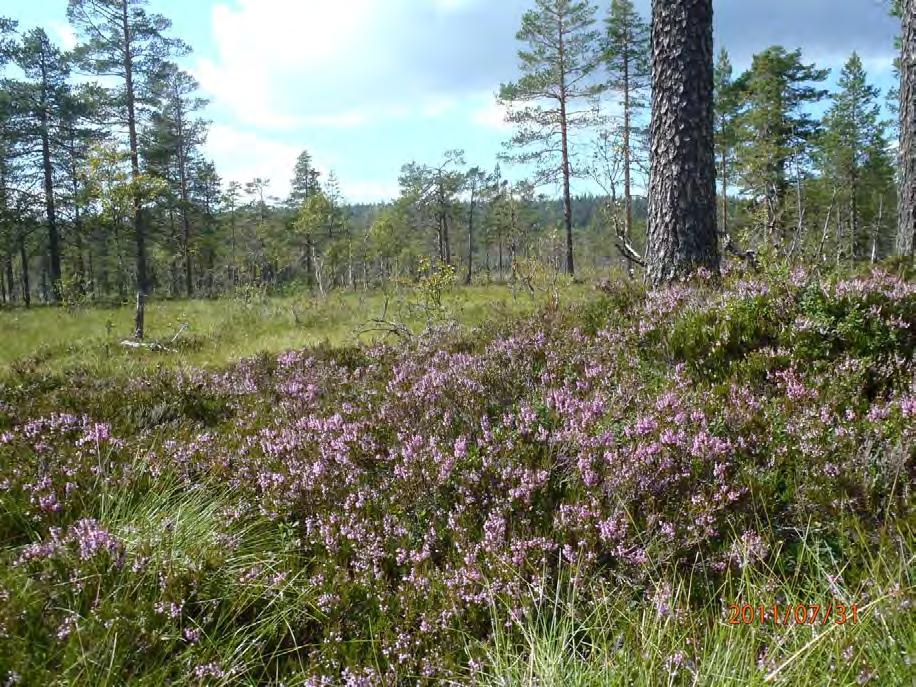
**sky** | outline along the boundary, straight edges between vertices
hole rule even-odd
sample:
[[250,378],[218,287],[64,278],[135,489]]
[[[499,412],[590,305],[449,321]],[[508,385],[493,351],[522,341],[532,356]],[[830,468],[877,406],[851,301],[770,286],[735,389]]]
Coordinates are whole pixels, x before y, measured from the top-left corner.
[[[398,195],[397,174],[405,162],[435,163],[447,149],[464,149],[468,163],[490,170],[511,133],[494,98],[500,84],[519,76],[516,35],[523,12],[534,4],[533,0],[149,0],[150,9],[173,19],[173,34],[189,42],[195,51],[181,62],[198,80],[210,104],[205,114],[212,124],[206,148],[223,179],[244,182],[257,177],[271,179],[270,193],[285,197],[297,155],[307,148],[320,170],[337,174],[344,197],[351,202],[383,201]],[[885,90],[893,84],[895,21],[887,15],[886,0],[715,0],[715,49],[727,48],[737,73],[749,66],[753,54],[773,44],[802,49],[804,59],[832,69],[832,82],[853,50],[860,54],[873,83]],[[42,26],[66,48],[77,40],[66,21],[66,0],[5,0],[0,14],[19,20],[21,29]],[[649,15],[649,0],[635,0],[645,17]],[[526,170],[504,167],[510,177],[521,178]],[[599,0],[599,16],[605,16],[609,0]]]

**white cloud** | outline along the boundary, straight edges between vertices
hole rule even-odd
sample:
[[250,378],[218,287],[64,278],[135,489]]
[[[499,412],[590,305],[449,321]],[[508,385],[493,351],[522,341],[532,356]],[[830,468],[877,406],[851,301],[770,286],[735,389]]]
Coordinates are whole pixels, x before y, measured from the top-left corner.
[[[243,184],[257,177],[270,179],[269,195],[284,199],[289,193],[294,166],[303,146],[274,139],[266,135],[223,124],[215,124],[211,127],[207,143],[207,153],[214,161],[225,183],[236,181]],[[342,195],[349,202],[377,202],[381,200],[394,198],[400,193],[397,181],[351,180],[343,178],[339,180]],[[335,167],[336,159],[326,157],[310,148],[314,164],[325,176]]]
[[474,109],[471,113],[471,122],[477,125],[500,131],[511,131],[512,125],[506,122],[507,109],[503,106],[499,104],[494,96],[490,94],[482,105]]
[[69,51],[74,49],[78,43],[78,39],[72,26],[68,23],[56,22],[50,22],[49,25],[51,30],[56,37],[61,47],[65,50]]
[[[216,50],[214,56],[197,60],[193,69],[205,93],[237,121],[252,126],[291,130],[306,127],[332,127],[355,126],[378,120],[415,116],[438,117],[455,107],[455,99],[483,86],[472,82],[485,80],[487,87],[502,70],[487,53],[497,46],[487,32],[505,33],[492,25],[492,7],[482,0],[340,0],[330,3],[307,0],[238,0],[237,5],[217,4],[212,11],[212,29]],[[479,46],[468,45],[470,35],[480,40]],[[514,45],[505,51],[514,62]]]
[[207,142],[207,153],[213,158],[220,173],[226,182],[235,181],[243,183],[258,177],[270,179],[270,193],[279,197],[284,197],[288,194],[290,182],[297,157],[303,151],[300,147],[286,142],[274,140],[262,134],[243,130],[224,124],[214,124],[210,130]]

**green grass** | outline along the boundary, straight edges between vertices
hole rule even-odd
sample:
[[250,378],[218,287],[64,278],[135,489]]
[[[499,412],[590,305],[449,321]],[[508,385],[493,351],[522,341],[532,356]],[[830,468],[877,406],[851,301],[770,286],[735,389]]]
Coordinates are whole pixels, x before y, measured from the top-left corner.
[[[246,299],[234,296],[211,300],[151,301],[146,308],[147,340],[161,342],[176,352],[159,352],[124,348],[118,344],[131,336],[134,313],[132,305],[117,307],[88,307],[71,310],[48,307],[0,310],[0,377],[15,371],[37,371],[62,372],[75,368],[89,369],[101,376],[131,376],[156,367],[217,367],[261,353],[275,353],[325,344],[336,347],[390,337],[383,331],[362,332],[373,318],[381,318],[388,300],[387,319],[402,321],[417,331],[422,328],[422,318],[416,312],[415,295],[399,293],[337,291],[321,298],[306,292],[290,296]],[[448,316],[464,326],[476,326],[495,317],[520,315],[531,312],[543,302],[543,296],[502,285],[453,288],[442,300]],[[585,286],[570,286],[563,289],[563,299],[581,299],[589,292]]]
[[[722,602],[697,602],[696,579],[656,580],[670,610],[660,614],[653,589],[628,593],[626,583],[591,591],[587,602],[569,582],[547,588],[535,617],[520,620],[508,628],[494,621],[492,639],[480,647],[483,658],[471,681],[484,687],[649,687],[682,685],[717,687],[782,685],[786,687],[868,685],[910,687],[916,683],[916,613],[911,612],[916,581],[916,553],[911,532],[881,538],[858,533],[867,578],[852,585],[842,581],[848,564],[833,559],[811,532],[805,535],[795,557],[778,556],[768,568],[746,570],[728,578],[712,597]],[[732,614],[725,602],[744,605],[822,604],[817,623],[809,624],[729,623]],[[827,604],[858,605],[855,624],[850,613],[846,624],[822,623]],[[494,599],[492,616],[500,619],[507,614]]]

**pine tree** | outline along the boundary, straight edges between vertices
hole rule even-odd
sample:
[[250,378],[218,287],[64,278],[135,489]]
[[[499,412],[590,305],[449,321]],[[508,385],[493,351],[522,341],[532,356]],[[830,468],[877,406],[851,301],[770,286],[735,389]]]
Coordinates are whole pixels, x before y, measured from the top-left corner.
[[719,273],[719,257],[716,220],[713,90],[713,23],[712,0],[652,0],[653,89],[647,271],[649,281],[656,286],[686,275],[700,267]]
[[823,173],[837,190],[837,198],[843,210],[840,215],[847,229],[844,242],[836,249],[853,260],[862,258],[868,249],[869,242],[874,240],[874,233],[870,227],[876,220],[875,198],[883,198],[883,203],[889,203],[892,191],[888,185],[888,170],[893,168],[888,158],[888,148],[884,124],[881,120],[880,90],[868,84],[861,59],[854,52],[844,67],[838,81],[839,91],[832,96],[832,104],[824,119],[824,132],[820,139],[819,162]]
[[22,120],[19,127],[21,136],[28,142],[34,141],[40,156],[37,165],[41,171],[42,185],[48,242],[48,253],[52,292],[55,302],[61,298],[61,256],[60,231],[55,193],[55,176],[54,161],[58,156],[56,141],[62,113],[70,94],[68,83],[69,66],[62,52],[52,43],[43,29],[36,28],[24,35],[21,42],[13,51],[13,61],[22,71],[25,81],[11,83],[15,105]]
[[638,118],[648,107],[648,93],[651,82],[651,65],[650,28],[636,10],[631,0],[613,0],[607,20],[607,31],[605,52],[606,64],[609,77],[608,89],[620,94],[622,147],[624,210],[624,227],[623,238],[627,246],[632,240],[633,227],[632,172],[634,153],[633,138],[642,130],[637,125]]
[[732,166],[734,162],[738,135],[737,124],[741,103],[740,94],[733,81],[733,68],[726,50],[721,49],[714,72],[715,122],[718,168],[718,176],[721,182],[721,199],[722,207],[720,228],[722,235],[729,236],[729,212],[728,195]]
[[174,162],[179,203],[179,212],[182,225],[181,248],[184,266],[185,290],[187,297],[193,296],[192,252],[190,187],[192,182],[192,172],[197,152],[206,140],[207,122],[194,115],[208,104],[207,100],[197,96],[199,85],[191,75],[181,70],[173,63],[165,62],[150,83],[151,96],[158,106],[151,120],[151,135],[167,160]]
[[464,185],[468,193],[469,198],[468,219],[467,269],[464,281],[466,285],[471,285],[473,274],[473,259],[475,248],[475,219],[479,203],[487,183],[487,174],[479,167],[474,167],[467,171]]
[[289,199],[290,206],[297,209],[305,202],[311,194],[320,190],[319,181],[321,174],[314,164],[311,155],[308,151],[304,151],[298,156],[294,171]]
[[536,8],[525,13],[517,39],[526,44],[526,48],[519,51],[523,76],[518,82],[501,85],[498,99],[508,108],[507,121],[517,126],[517,130],[507,146],[518,149],[522,152],[504,155],[504,159],[535,166],[537,184],[562,182],[566,239],[566,269],[569,274],[574,274],[571,180],[575,172],[572,160],[570,138],[574,130],[591,127],[597,120],[593,106],[576,109],[577,103],[588,101],[601,92],[602,87],[592,82],[592,77],[602,58],[598,45],[599,33],[593,29],[596,9],[586,0],[536,0]]
[[744,190],[764,206],[766,214],[765,239],[784,242],[787,223],[786,200],[790,182],[789,175],[789,162],[804,149],[817,134],[818,124],[804,108],[823,99],[827,92],[811,85],[825,81],[829,71],[801,62],[801,50],[790,52],[776,45],[755,56],[750,70],[742,75],[738,81],[746,106],[741,117],[741,140],[737,151],[740,174]]
[[421,165],[414,162],[403,165],[399,179],[403,198],[413,211],[419,229],[430,223],[435,227],[438,244],[439,260],[444,263],[450,265],[452,261],[450,227],[455,218],[458,196],[463,189],[466,180],[465,173],[460,169],[465,163],[463,151],[455,149],[446,152],[438,166]]
[[143,219],[143,204],[138,131],[140,127],[138,105],[150,80],[159,72],[164,62],[174,55],[187,53],[189,49],[180,41],[165,36],[172,23],[161,15],[147,13],[144,8],[147,0],[69,0],[68,15],[69,20],[83,35],[85,42],[76,49],[77,58],[95,74],[118,78],[122,84],[111,92],[112,103],[127,131],[133,193],[133,225],[136,250],[136,278],[138,297],[138,305],[134,331],[135,338],[142,339],[144,334],[143,301],[150,288],[147,259],[147,233]]

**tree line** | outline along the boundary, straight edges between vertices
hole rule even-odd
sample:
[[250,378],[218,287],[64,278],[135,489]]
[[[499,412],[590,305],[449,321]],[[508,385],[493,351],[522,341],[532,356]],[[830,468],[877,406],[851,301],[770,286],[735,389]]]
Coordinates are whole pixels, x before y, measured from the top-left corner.
[[[841,264],[913,253],[916,199],[914,195],[914,0],[897,1],[891,9],[901,18],[900,90],[884,94],[872,84],[859,56],[851,54],[832,93],[824,87],[830,71],[804,59],[802,52],[775,45],[754,56],[749,69],[737,75],[724,48],[714,60],[710,0],[654,1],[650,19],[641,16],[630,0],[612,0],[604,18],[588,0],[534,0],[518,31],[521,77],[499,87],[498,97],[514,130],[498,163],[522,165],[530,174],[526,181],[510,181],[499,164],[488,170],[467,161],[462,150],[448,150],[437,159],[404,164],[398,198],[389,203],[358,207],[345,203],[334,173],[316,169],[307,150],[299,157],[288,197],[273,197],[268,179],[225,183],[206,154],[206,104],[193,77],[177,65],[191,47],[171,34],[171,23],[141,0],[69,0],[68,19],[81,40],[73,51],[61,50],[41,28],[23,29],[0,19],[0,61],[7,65],[0,93],[0,302],[11,303],[95,301],[204,296],[251,288],[279,288],[302,281],[314,289],[371,288],[388,280],[415,276],[426,259],[453,268],[466,284],[478,279],[511,279],[525,259],[547,262],[559,271],[623,269],[635,276],[642,269],[655,284],[680,276],[683,265],[718,267],[720,252],[755,260],[762,256]],[[559,202],[537,192],[551,183],[561,190]],[[595,192],[574,196],[576,178]]]

